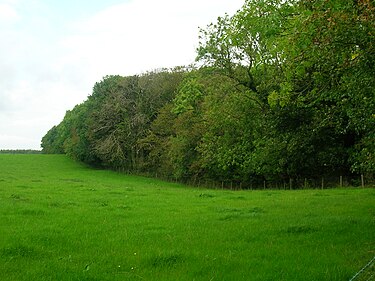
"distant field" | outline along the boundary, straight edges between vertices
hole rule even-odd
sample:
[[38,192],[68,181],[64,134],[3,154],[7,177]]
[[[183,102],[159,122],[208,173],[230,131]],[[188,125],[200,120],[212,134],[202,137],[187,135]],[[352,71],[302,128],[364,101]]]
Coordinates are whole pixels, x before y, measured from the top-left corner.
[[375,255],[375,189],[304,190],[298,191],[229,191],[187,188],[183,186],[140,177],[123,175],[114,172],[90,169],[61,155],[0,155],[0,280],[59,280],[115,281],[120,280],[208,280],[348,280]]

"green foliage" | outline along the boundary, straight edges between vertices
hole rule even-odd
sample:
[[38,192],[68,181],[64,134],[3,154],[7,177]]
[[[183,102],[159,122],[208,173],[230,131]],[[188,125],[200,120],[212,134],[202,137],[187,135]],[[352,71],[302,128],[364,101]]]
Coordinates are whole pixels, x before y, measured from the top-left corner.
[[[169,72],[163,69],[161,72],[153,72],[138,76],[123,77],[119,76],[106,76],[102,81],[95,84],[92,95],[82,104],[75,107],[72,111],[68,111],[63,121],[42,140],[42,146],[45,153],[55,153],[53,149],[64,152],[76,159],[95,165],[101,165],[116,169],[139,170],[144,164],[144,159],[146,151],[142,145],[141,139],[145,137],[149,129],[151,123],[155,118],[159,109],[168,101],[172,99],[174,92],[182,77],[182,71]],[[58,136],[55,141],[54,135]]]
[[226,179],[245,180],[252,174],[252,170],[247,167],[245,163],[253,151],[254,132],[258,129],[258,119],[260,115],[257,105],[252,98],[252,93],[244,90],[236,88],[236,84],[233,80],[221,75],[215,75],[210,78],[210,82],[206,89],[208,93],[202,105],[204,110],[203,119],[205,122],[205,130],[198,148],[201,156],[201,165],[209,171],[211,177],[219,179]]
[[190,74],[181,84],[175,98],[174,103],[174,107],[173,111],[177,114],[186,112],[187,111],[196,109],[197,106],[200,100],[204,95],[203,91],[203,85],[198,82],[198,78]]
[[82,104],[67,112],[63,121],[48,132],[41,142],[45,153],[66,153],[72,157],[87,163],[133,172],[146,172],[162,176],[195,181],[200,179],[247,182],[269,180],[285,181],[307,177],[334,176],[364,173],[371,175],[375,172],[375,8],[373,1],[311,0],[247,0],[237,14],[220,16],[216,22],[200,29],[197,60],[201,65],[200,69],[188,68],[164,69],[130,77],[108,76],[94,86],[92,95]]
[[[290,40],[294,43],[287,51],[286,69],[288,81],[293,87],[291,100],[295,106],[309,108],[314,116],[312,127],[316,132],[326,132],[330,129],[333,133],[324,143],[335,150],[345,150],[357,143],[368,144],[368,141],[361,141],[362,138],[368,139],[368,134],[373,135],[375,124],[372,115],[375,109],[375,94],[374,90],[375,74],[373,63],[375,58],[374,39],[375,30],[374,17],[374,4],[369,1],[300,1],[301,13],[294,19],[301,24],[300,31],[290,35]],[[362,165],[360,170],[347,156],[345,165],[358,172],[362,171],[374,171],[372,162]]]
[[60,154],[64,153],[63,144],[64,139],[63,138],[59,131],[59,127],[57,126],[53,126],[46,134],[42,139],[41,142],[42,142],[41,146],[43,150],[43,153],[52,154]]

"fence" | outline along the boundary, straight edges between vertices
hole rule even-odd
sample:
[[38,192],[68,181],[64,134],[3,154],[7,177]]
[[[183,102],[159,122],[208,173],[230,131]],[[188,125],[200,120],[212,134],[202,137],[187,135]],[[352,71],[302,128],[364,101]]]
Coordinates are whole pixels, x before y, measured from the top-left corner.
[[350,187],[357,187],[361,188],[370,187],[375,187],[375,177],[372,175],[365,175],[327,176],[312,178],[292,178],[280,180],[267,180],[256,178],[251,179],[247,181],[233,180],[217,180],[201,178],[178,178],[159,176],[156,174],[142,174],[151,177],[158,178],[162,180],[184,184],[195,187],[199,187],[219,189],[239,190],[250,189],[282,189],[286,190],[301,189],[324,189]]
[[367,281],[374,280],[375,278],[375,255],[372,260],[366,264],[363,268],[354,275],[349,281],[355,281],[353,280],[360,281]]

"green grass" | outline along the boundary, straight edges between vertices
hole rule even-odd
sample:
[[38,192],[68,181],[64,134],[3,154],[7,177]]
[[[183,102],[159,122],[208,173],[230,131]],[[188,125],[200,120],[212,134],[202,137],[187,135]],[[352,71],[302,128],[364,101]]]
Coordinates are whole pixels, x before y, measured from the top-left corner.
[[49,155],[0,155],[0,280],[92,280],[191,280],[348,280],[375,255],[375,189],[347,189],[284,191],[229,191],[187,188],[183,186],[141,177],[123,175],[114,172],[90,169],[63,156]]

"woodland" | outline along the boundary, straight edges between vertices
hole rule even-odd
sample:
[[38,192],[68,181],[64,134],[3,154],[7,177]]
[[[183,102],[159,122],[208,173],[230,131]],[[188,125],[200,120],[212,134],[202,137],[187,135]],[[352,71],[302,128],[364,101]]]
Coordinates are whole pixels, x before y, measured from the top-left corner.
[[92,166],[141,174],[147,174],[184,181],[197,181],[201,179],[250,183],[261,183],[265,181],[301,181],[306,178],[318,178],[325,176],[374,175],[375,169],[375,4],[373,0],[246,0],[242,8],[233,15],[219,16],[217,21],[199,30],[199,44],[196,61],[192,65],[152,71],[132,76],[111,75],[105,77],[94,85],[91,96],[67,112],[61,123],[51,128],[42,139],[43,154],[62,153]]

